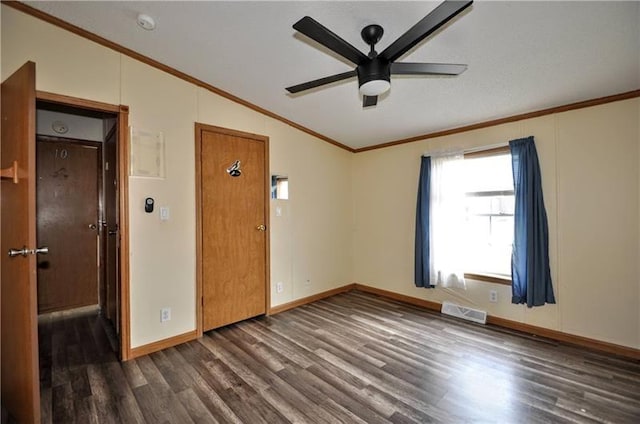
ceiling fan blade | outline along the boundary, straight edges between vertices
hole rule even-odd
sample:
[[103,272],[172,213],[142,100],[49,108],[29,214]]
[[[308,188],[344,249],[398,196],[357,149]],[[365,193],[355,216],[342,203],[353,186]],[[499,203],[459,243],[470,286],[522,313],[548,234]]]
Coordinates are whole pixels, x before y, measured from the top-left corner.
[[473,0],[466,1],[445,1],[406,32],[385,49],[379,56],[392,62],[400,57],[421,41],[437,30],[473,3]]
[[286,88],[286,90],[293,94],[306,90],[324,85],[353,77],[357,75],[356,69],[351,71],[342,73],[318,79]]
[[467,65],[461,64],[422,63],[395,62],[391,64],[390,70],[392,75],[459,75],[467,69]]
[[314,40],[357,65],[369,59],[368,57],[353,46],[331,31],[310,17],[305,16],[293,25],[293,28],[305,35]]
[[364,95],[363,98],[363,107],[375,106],[377,103],[378,96],[368,96]]

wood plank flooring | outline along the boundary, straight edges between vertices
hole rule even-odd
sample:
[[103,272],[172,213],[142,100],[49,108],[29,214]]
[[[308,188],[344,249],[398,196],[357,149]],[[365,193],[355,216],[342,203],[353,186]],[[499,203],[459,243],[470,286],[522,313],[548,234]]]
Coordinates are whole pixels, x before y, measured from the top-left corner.
[[640,423],[640,363],[499,329],[463,322],[421,309],[360,292],[349,292],[270,317],[261,317],[207,333],[204,338],[124,363],[118,363],[96,313],[50,315],[40,321],[42,410],[44,423],[359,423],[548,423],[579,422]]

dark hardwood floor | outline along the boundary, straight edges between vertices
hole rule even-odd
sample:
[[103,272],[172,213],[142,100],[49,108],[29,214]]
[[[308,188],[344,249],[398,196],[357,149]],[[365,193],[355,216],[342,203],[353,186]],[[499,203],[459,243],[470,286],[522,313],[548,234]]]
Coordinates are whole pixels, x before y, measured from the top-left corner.
[[68,423],[217,423],[428,423],[544,423],[581,422],[640,423],[640,363],[490,327],[461,322],[425,310],[359,292],[350,292],[270,317],[254,319],[207,333],[204,338],[124,363],[117,362],[99,317],[94,313],[49,315],[40,322],[42,410],[43,422]]

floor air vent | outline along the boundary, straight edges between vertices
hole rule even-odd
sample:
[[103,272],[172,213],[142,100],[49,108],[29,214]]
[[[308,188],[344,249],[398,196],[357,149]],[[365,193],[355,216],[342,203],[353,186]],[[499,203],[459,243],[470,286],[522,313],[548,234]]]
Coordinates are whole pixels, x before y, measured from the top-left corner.
[[486,318],[487,314],[486,311],[479,310],[465,307],[446,301],[442,303],[442,307],[441,312],[444,314],[460,318],[479,323],[484,324],[486,323]]

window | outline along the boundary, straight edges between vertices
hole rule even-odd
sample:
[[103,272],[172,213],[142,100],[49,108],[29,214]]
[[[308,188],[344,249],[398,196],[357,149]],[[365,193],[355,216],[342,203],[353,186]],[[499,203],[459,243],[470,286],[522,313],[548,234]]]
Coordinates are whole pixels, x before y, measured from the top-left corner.
[[274,199],[284,200],[288,200],[289,194],[288,177],[283,175],[272,175],[271,180],[271,198]]
[[514,226],[514,193],[511,158],[507,148],[494,154],[466,154],[463,162],[465,186],[465,271],[470,278],[494,277],[498,280],[504,279],[506,283],[510,279],[511,269],[511,256]]
[[548,249],[548,228],[538,159],[533,136],[508,141],[510,146],[466,154],[454,152],[421,157],[416,209],[414,282],[417,287],[465,287],[465,278],[512,285],[512,304],[526,303],[529,308],[555,302],[550,272]]

